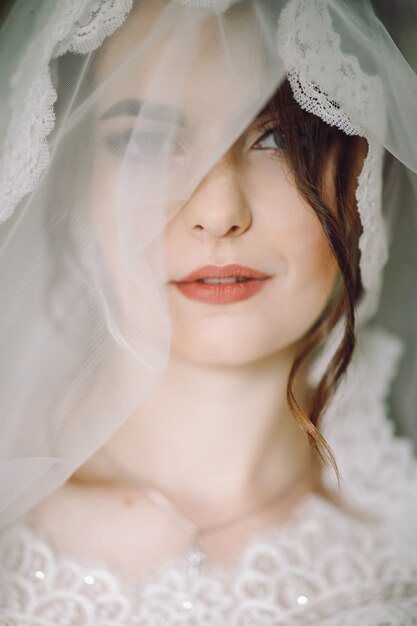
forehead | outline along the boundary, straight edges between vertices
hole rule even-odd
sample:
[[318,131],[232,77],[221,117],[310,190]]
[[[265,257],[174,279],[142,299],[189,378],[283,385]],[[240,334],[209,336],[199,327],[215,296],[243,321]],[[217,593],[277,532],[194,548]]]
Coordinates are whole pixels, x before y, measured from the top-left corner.
[[206,10],[184,7],[165,0],[140,0],[135,2],[131,13],[116,33],[106,40],[97,54],[95,82],[102,87],[98,105],[100,110],[107,109],[119,100],[128,98],[167,104],[183,111],[188,118],[222,114],[229,109],[231,113],[238,108],[256,109],[273,89],[274,81],[278,83],[277,59],[273,58],[274,43],[271,38],[275,35],[274,29],[261,28],[254,17],[252,7],[243,2],[237,5],[225,14],[214,15]]

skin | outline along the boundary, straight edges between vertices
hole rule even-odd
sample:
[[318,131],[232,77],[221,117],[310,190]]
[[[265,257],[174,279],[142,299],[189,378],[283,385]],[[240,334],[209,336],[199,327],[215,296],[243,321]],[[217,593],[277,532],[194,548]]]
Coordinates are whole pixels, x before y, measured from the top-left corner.
[[[108,464],[108,453],[120,461],[134,479],[148,481],[161,489],[197,524],[214,524],[267,501],[273,494],[290,490],[286,498],[278,498],[275,506],[236,527],[207,538],[207,549],[214,560],[230,561],[251,534],[286,518],[306,492],[320,491],[319,470],[307,440],[288,411],[285,395],[288,374],[303,337],[325,308],[338,273],[316,214],[299,196],[279,146],[259,125],[272,119],[270,114],[247,125],[233,138],[226,135],[228,115],[223,115],[223,129],[208,120],[206,131],[196,132],[194,168],[177,166],[183,158],[171,140],[172,123],[147,115],[105,114],[123,99],[143,99],[149,92],[152,72],[166,51],[166,40],[127,72],[109,81],[120,61],[133,50],[139,38],[148,31],[165,5],[154,1],[144,8],[136,8],[132,18],[103,47],[96,66],[97,80],[104,88],[98,105],[97,140],[91,191],[91,212],[94,228],[114,289],[126,307],[126,328],[144,306],[137,289],[135,261],[128,268],[118,254],[120,240],[134,246],[135,221],[120,231],[115,208],[123,199],[118,195],[120,176],[132,183],[131,192],[152,178],[152,159],[138,160],[134,153],[122,153],[115,148],[114,136],[150,132],[166,137],[175,181],[167,180],[165,190],[182,188],[182,197],[173,204],[160,206],[165,226],[143,253],[154,270],[159,293],[166,303],[172,327],[171,355],[163,379],[106,445],[77,472],[69,482],[38,507],[37,517],[57,544],[72,553],[90,554],[105,560],[129,576],[185,549],[188,538],[165,513],[148,502],[139,489],[132,487]],[[271,276],[263,290],[248,300],[226,305],[210,305],[186,299],[170,282],[205,264],[225,265],[233,262],[250,266]],[[229,84],[214,61],[217,53],[215,24],[209,22],[191,76],[183,113],[189,129],[197,128],[203,97],[218,96]],[[197,149],[211,141],[219,153],[214,163],[201,170]],[[172,92],[163,80],[158,92],[152,92],[152,100],[172,106]],[[302,376],[297,384],[300,399],[308,392]],[[147,202],[137,207],[138,221],[148,207]],[[202,92],[197,88],[199,79],[210,87]],[[331,188],[332,166],[329,162],[328,181]],[[77,510],[77,526],[69,522]]]

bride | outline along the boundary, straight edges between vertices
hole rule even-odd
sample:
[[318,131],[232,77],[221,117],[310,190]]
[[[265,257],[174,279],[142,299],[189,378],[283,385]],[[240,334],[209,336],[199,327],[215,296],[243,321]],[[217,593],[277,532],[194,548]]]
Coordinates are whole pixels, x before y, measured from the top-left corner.
[[[2,386],[0,585],[0,615],[6,624],[103,625],[370,625],[404,626],[417,623],[417,534],[415,529],[417,466],[410,442],[393,434],[385,402],[401,356],[415,364],[414,334],[407,345],[375,324],[375,315],[389,326],[406,327],[415,310],[405,299],[392,308],[396,282],[416,272],[398,251],[413,246],[414,230],[396,237],[402,213],[413,212],[417,166],[411,117],[417,90],[417,78],[367,3],[323,1],[199,0],[41,2],[34,15],[24,2],[16,2],[4,27],[4,76],[7,105],[3,111],[0,227]],[[413,408],[414,387],[404,385],[400,405]],[[390,238],[396,253],[383,283]]]

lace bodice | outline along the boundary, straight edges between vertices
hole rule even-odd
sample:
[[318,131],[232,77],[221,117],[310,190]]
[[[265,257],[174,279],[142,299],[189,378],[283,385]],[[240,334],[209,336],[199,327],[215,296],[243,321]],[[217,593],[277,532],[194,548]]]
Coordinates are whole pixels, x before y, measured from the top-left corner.
[[189,579],[181,561],[171,562],[146,582],[124,582],[105,567],[86,562],[82,563],[56,553],[48,542],[25,522],[17,524],[3,536],[0,549],[1,561],[5,570],[2,586],[2,624],[64,626],[115,625],[162,626],[280,625],[319,624],[325,626],[343,626],[363,624],[367,626],[405,626],[417,623],[417,565],[399,558],[383,527],[353,519],[342,512],[334,505],[317,496],[308,496],[297,509],[294,524],[274,528],[252,539],[242,553],[237,564],[229,568],[209,565],[196,579]]
[[[347,380],[330,407],[323,428],[337,458],[343,478],[342,494],[346,503],[362,510],[364,515],[354,515],[318,495],[307,495],[297,507],[291,520],[255,536],[248,543],[232,566],[206,565],[199,577],[190,579],[182,558],[166,563],[146,578],[128,581],[104,564],[78,560],[57,552],[45,536],[27,520],[22,520],[9,528],[0,538],[1,583],[0,588],[0,626],[222,626],[299,626],[306,624],[325,626],[417,626],[417,531],[415,521],[417,494],[417,465],[408,441],[394,437],[392,427],[386,417],[384,403],[399,353],[397,341],[379,332],[368,332],[363,334]],[[327,480],[329,488],[333,485],[329,473]]]

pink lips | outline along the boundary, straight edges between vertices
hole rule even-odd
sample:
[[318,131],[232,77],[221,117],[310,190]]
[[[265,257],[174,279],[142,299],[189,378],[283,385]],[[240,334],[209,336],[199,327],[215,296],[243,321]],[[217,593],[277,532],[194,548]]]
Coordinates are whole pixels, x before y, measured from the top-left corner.
[[[171,282],[183,295],[193,300],[211,304],[223,304],[232,303],[248,299],[260,291],[271,276],[248,267],[237,264],[230,264],[225,266],[208,265],[201,267],[179,280]],[[217,279],[237,279],[237,282],[224,282],[220,283],[204,282],[203,281],[212,281]]]

